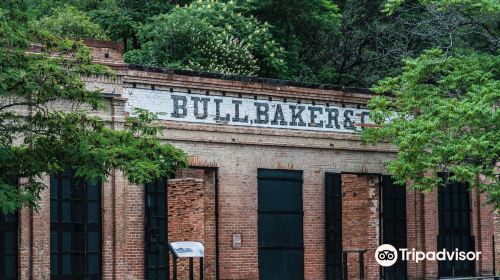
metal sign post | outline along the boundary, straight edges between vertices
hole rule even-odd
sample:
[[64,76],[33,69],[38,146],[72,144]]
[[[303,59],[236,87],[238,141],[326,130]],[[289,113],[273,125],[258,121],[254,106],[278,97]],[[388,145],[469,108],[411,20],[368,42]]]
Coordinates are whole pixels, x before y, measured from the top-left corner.
[[189,280],[194,280],[194,271],[193,258],[200,258],[200,280],[203,280],[204,276],[203,274],[204,270],[204,247],[202,243],[198,242],[169,242],[169,248],[174,257],[173,260],[173,280],[177,280],[177,258],[189,258]]

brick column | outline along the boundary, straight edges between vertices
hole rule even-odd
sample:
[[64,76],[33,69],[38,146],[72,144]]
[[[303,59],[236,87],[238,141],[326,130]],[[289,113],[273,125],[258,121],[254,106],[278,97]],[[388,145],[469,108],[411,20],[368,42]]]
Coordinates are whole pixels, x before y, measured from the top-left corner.
[[145,216],[145,191],[144,186],[139,186],[125,183],[126,190],[125,201],[125,249],[125,261],[127,269],[126,271],[128,279],[145,279],[145,224],[144,220]]
[[[172,179],[168,181],[168,238],[170,242],[190,241],[204,242],[205,224],[204,201],[204,187],[203,180],[198,178],[181,178],[179,179]],[[188,258],[178,260],[178,277],[181,279],[188,279]],[[199,278],[198,260],[195,260],[195,265],[194,274],[195,280]],[[201,170],[201,178],[203,175],[203,170]]]
[[21,208],[19,215],[19,245],[19,280],[27,280],[31,278],[31,255],[32,251],[31,242],[32,216],[33,210],[29,208]]
[[[431,192],[423,194],[423,222],[422,226],[424,230],[423,250],[424,252],[437,251],[438,247],[437,240],[439,232],[438,204],[438,191],[439,190],[435,189]],[[436,279],[438,275],[438,263],[436,260],[432,261],[426,260],[423,265],[424,267],[425,279]]]
[[325,204],[324,181],[325,175],[319,170],[306,169],[303,175],[303,205],[304,215],[303,222],[304,244],[304,275],[305,279],[325,279],[326,274],[325,261],[325,251],[318,248],[324,248],[325,244]]
[[[365,275],[366,279],[378,279],[380,274],[380,267],[376,262],[374,256],[375,251],[379,245],[380,234],[379,225],[379,177],[375,175],[361,174],[342,174],[342,239],[344,249],[366,249],[364,263]],[[355,279],[359,278],[359,267],[358,256],[355,252],[348,255],[348,269],[349,279]]]
[[205,231],[204,243],[205,247],[204,269],[205,271],[204,275],[204,279],[211,280],[215,279],[216,271],[216,232],[215,228],[216,224],[215,219],[216,219],[215,212],[215,180],[216,172],[213,170],[206,170],[203,177],[204,187],[204,197]]
[[113,209],[114,205],[115,174],[114,170],[111,175],[107,181],[103,182],[102,187],[102,256],[102,267],[103,279],[109,280],[113,279],[114,267],[114,213]]
[[[169,242],[180,241],[198,241],[204,243],[205,248],[204,269],[204,279],[215,279],[216,270],[215,215],[215,176],[216,172],[214,170],[194,169],[184,169],[178,171],[176,178],[168,181],[168,224],[169,230],[168,234]],[[188,277],[188,259],[180,259],[178,262],[178,278],[183,279]],[[194,279],[199,278],[199,263],[197,259],[194,260]]]
[[494,220],[494,232],[495,244],[494,248],[495,256],[495,260],[496,275],[500,274],[500,213],[496,209],[493,215],[492,213]]
[[[416,248],[418,241],[419,233],[417,229],[417,220],[416,216],[418,212],[416,208],[417,204],[416,200],[417,196],[415,191],[407,190],[406,194],[406,198],[407,232],[407,248]],[[417,270],[417,264],[408,262],[407,265],[407,272],[410,280],[416,279],[420,276]]]
[[480,259],[476,261],[476,273],[478,276],[489,275],[493,275],[493,236],[494,232],[493,211],[494,210],[492,206],[487,204],[487,198],[486,194],[481,194],[476,187],[471,192],[471,206],[472,210],[471,215],[472,229],[472,233],[475,237],[475,251],[481,251]]
[[[257,183],[256,168],[249,166],[232,164],[230,155],[228,158],[227,167],[219,167],[219,219],[220,279],[259,279],[258,264],[258,251],[257,196]],[[233,248],[232,243],[232,233],[239,233],[242,237],[241,247],[237,248]]]
[[[421,192],[413,190],[413,191],[408,190],[407,193],[406,203],[407,211],[407,246],[410,250],[414,248],[420,251],[424,251],[425,223],[423,218],[425,205],[424,204],[423,195]],[[425,274],[425,267],[424,263],[407,262],[407,271],[410,280],[423,279]]]
[[126,258],[127,254],[127,250],[134,250],[131,248],[126,248],[126,223],[127,211],[125,201],[126,203],[126,192],[127,184],[125,181],[121,172],[115,170],[114,189],[114,198],[113,196],[114,204],[113,212],[114,220],[114,240],[113,244],[114,260],[114,272],[113,279],[124,279],[130,273]]
[[31,222],[32,232],[32,252],[31,259],[32,279],[50,279],[50,181],[49,177],[45,177],[42,182],[48,186],[48,187],[41,192],[40,209],[38,213],[34,212]]

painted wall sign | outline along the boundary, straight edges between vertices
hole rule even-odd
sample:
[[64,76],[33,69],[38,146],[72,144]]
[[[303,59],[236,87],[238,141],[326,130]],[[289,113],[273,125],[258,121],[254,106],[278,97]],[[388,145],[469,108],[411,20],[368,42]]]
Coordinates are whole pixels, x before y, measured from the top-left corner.
[[177,257],[181,258],[198,257],[204,257],[204,247],[202,243],[198,242],[171,242],[170,245]]
[[185,122],[259,127],[276,128],[354,133],[361,130],[362,124],[369,123],[369,110],[331,106],[304,104],[293,102],[272,101],[233,97],[219,96],[210,96],[199,94],[191,94],[183,92],[175,92],[132,88],[124,90],[124,97],[128,98],[126,110],[131,113],[134,107],[144,108],[152,112],[159,113],[159,119]]

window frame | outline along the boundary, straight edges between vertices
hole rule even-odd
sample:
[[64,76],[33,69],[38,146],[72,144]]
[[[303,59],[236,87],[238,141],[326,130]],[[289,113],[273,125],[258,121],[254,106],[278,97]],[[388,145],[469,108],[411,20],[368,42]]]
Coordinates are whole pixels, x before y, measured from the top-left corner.
[[[4,214],[0,213],[0,274],[0,278],[6,280],[17,280],[19,275],[19,248],[18,244],[19,232],[19,215],[17,211],[10,214]],[[6,274],[6,262],[3,256],[14,256],[14,260],[13,267],[15,267],[13,271],[14,275],[7,277]],[[7,252],[6,243],[6,233],[13,233],[14,235],[15,242],[12,243],[13,247],[10,254]]]
[[[77,181],[74,177],[72,173],[65,173],[55,176],[51,176],[50,181],[50,254],[51,258],[50,263],[51,279],[55,280],[86,279],[97,280],[102,279],[102,193],[102,183],[92,184],[81,181]],[[98,233],[96,248],[91,252],[89,252],[89,233]],[[97,269],[94,273],[90,273],[89,256],[97,254],[98,264]],[[89,203],[95,203],[97,207],[93,212],[95,212],[93,217],[97,218],[96,222],[89,222]],[[89,187],[95,187],[97,188],[94,198],[89,198]],[[68,180],[70,191],[68,196],[64,189],[63,180]],[[69,270],[65,270],[65,261],[68,261],[67,257],[69,257]],[[65,214],[63,207],[70,210],[70,214]],[[69,238],[69,244],[65,244],[65,238]]]

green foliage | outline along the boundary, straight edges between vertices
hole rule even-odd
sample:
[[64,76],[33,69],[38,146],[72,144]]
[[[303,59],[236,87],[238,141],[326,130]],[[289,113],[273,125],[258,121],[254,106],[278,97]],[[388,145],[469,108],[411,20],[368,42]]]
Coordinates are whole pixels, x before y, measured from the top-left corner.
[[289,67],[289,73],[279,77],[303,80],[316,81],[316,76],[317,72],[323,70],[323,73],[329,69],[322,69],[323,64],[328,57],[331,47],[330,43],[332,38],[339,34],[340,21],[341,17],[339,8],[332,1],[320,0],[253,0],[249,1],[245,0],[241,0],[236,2],[246,10],[246,14],[257,17],[259,20],[270,23],[272,33],[279,44],[285,48],[286,52],[286,56],[285,60]]
[[26,3],[26,8],[23,12],[26,10],[29,17],[34,19],[38,19],[48,15],[52,14],[54,10],[64,6],[70,5],[76,8],[81,11],[86,12],[97,9],[104,8],[114,3],[116,0],[21,0],[18,2],[22,2]]
[[441,184],[443,179],[431,174],[444,173],[448,175],[450,180],[468,182],[486,192],[496,207],[500,207],[500,188],[498,178],[498,165],[500,157],[500,113],[498,106],[500,99],[500,56],[484,54],[455,55],[448,57],[440,49],[426,51],[418,58],[406,60],[403,72],[399,75],[382,81],[373,89],[379,93],[391,92],[394,97],[378,96],[369,103],[373,110],[371,118],[382,127],[366,129],[364,136],[366,141],[388,141],[396,145],[399,150],[397,159],[391,162],[388,169],[401,184],[410,181],[415,189],[429,190]]
[[[128,62],[216,72],[250,75],[361,87],[369,87],[385,76],[400,74],[403,58],[418,56],[424,49],[441,48],[451,53],[458,49],[495,53],[500,45],[500,16],[498,0],[424,0],[416,1],[394,0],[249,0],[195,1],[190,7],[191,0],[79,0],[75,1],[59,0],[25,0],[28,5],[29,14],[38,20],[69,4],[92,18],[92,22],[101,26],[108,38],[124,42]],[[253,26],[262,26],[261,22],[265,24],[266,31],[254,37],[248,29],[248,22]],[[198,34],[212,34],[198,39],[186,35],[189,29]],[[181,25],[184,31],[175,29],[175,24]],[[233,69],[236,64],[243,65],[238,69]],[[159,27],[173,31],[167,33]],[[181,50],[183,45],[187,45],[186,51]],[[231,26],[231,30],[226,30],[226,25]],[[266,49],[265,42],[270,42]],[[174,34],[184,40],[175,38]]]
[[[474,12],[493,13],[500,13],[500,2],[497,0],[418,0],[423,5],[434,5],[439,7],[443,9],[449,8],[451,6],[458,6]],[[383,6],[383,11],[389,14],[395,13],[393,12],[407,1],[405,0],[386,0]]]
[[[129,121],[124,130],[112,130],[105,121],[88,113],[107,109],[99,91],[89,91],[80,79],[82,75],[114,75],[109,68],[91,64],[90,51],[82,42],[64,39],[36,29],[31,29],[26,20],[20,20],[22,13],[15,1],[9,1],[8,9],[0,9],[0,93],[0,212],[11,212],[20,207],[27,206],[37,208],[41,191],[46,187],[40,180],[43,176],[73,170],[78,180],[102,181],[115,169],[121,170],[131,182],[140,185],[158,178],[172,176],[177,169],[186,165],[186,154],[168,144],[161,144],[156,136],[161,133],[161,129],[155,123],[156,116],[140,109]],[[33,43],[41,47],[42,51],[35,54],[28,52]]]
[[[378,92],[392,92],[394,97],[380,96],[372,99],[373,118],[381,125],[381,129],[366,129],[364,136],[367,141],[390,141],[400,149],[399,157],[388,167],[400,181],[413,180],[417,189],[429,190],[440,183],[438,178],[422,174],[442,172],[453,175],[452,179],[468,181],[488,192],[495,205],[500,206],[499,182],[487,185],[480,182],[494,179],[495,165],[498,161],[498,80],[498,51],[500,44],[500,5],[498,0],[335,0],[219,0],[176,0],[76,0],[0,1],[0,42],[2,46],[0,70],[2,95],[13,86],[18,94],[35,93],[37,102],[51,102],[52,94],[58,94],[72,102],[88,104],[93,109],[102,108],[102,103],[91,93],[74,87],[79,74],[107,74],[106,69],[90,64],[89,50],[78,42],[57,39],[53,36],[85,37],[91,25],[99,24],[105,31],[89,33],[106,34],[112,39],[124,41],[126,51],[126,61],[134,63],[242,75],[250,75],[352,86],[367,87],[389,75],[375,87]],[[83,138],[61,139],[70,143],[83,142],[99,151],[96,162],[120,168],[133,180],[149,179],[168,169],[166,161],[159,163],[142,159],[137,170],[116,158],[109,164],[103,160],[113,156],[101,154],[114,149],[95,134],[92,139]],[[0,142],[26,138],[21,146],[36,147],[26,135],[34,133],[20,133],[15,129],[27,129],[20,119],[32,126],[44,126],[28,118],[17,118],[10,112],[2,110],[2,123],[15,138],[6,133],[0,135]],[[154,116],[139,110],[138,119],[130,122],[126,132],[153,141],[158,128],[153,125]],[[26,204],[36,199],[36,192],[16,189],[17,193],[2,192],[14,177],[0,181],[0,205]],[[85,126],[75,126],[77,131],[90,127],[106,139],[116,137],[107,133],[104,127],[91,118],[82,120]],[[24,52],[35,41],[56,56],[49,59],[46,55],[28,56]],[[83,178],[97,177],[109,168],[79,171]],[[50,161],[50,172],[76,166]],[[181,162],[182,157],[167,149],[161,152],[173,162]],[[9,144],[0,154],[9,161],[16,146]],[[68,125],[53,115],[55,122],[45,121],[58,127]],[[73,111],[67,117],[78,120],[85,112]],[[125,142],[131,155],[137,148],[136,143]],[[36,21],[36,33],[25,22],[29,19]],[[35,102],[28,104],[38,112],[45,107]],[[39,188],[35,179],[30,181],[33,190]],[[64,150],[75,155],[86,153]],[[88,154],[84,160],[95,158]],[[384,123],[389,116],[392,122]]]
[[188,69],[243,75],[256,75],[276,77],[287,71],[284,59],[284,52],[273,39],[269,29],[269,25],[260,23],[256,19],[244,16],[237,10],[237,6],[233,3],[224,3],[216,1],[198,1],[188,6],[177,7],[169,13],[156,16],[140,30],[141,49],[126,53],[127,62],[159,66],[178,67]]
[[107,40],[109,38],[99,24],[93,22],[91,18],[85,13],[72,6],[65,6],[54,9],[52,15],[43,17],[40,19],[32,22],[32,28],[41,32],[45,32],[62,37],[77,38],[90,38]]
[[120,9],[116,8],[106,8],[88,12],[91,16],[105,31],[109,36],[111,40],[121,41],[127,46],[128,39],[136,36],[136,31],[134,27],[138,25],[128,13]]
[[138,40],[139,34],[139,26],[150,19],[152,17],[159,14],[169,12],[174,6],[175,2],[185,2],[183,1],[155,0],[111,0],[97,9],[88,10],[92,16],[107,32],[110,36],[112,40],[120,40],[124,43],[126,51],[127,50],[140,48]]

